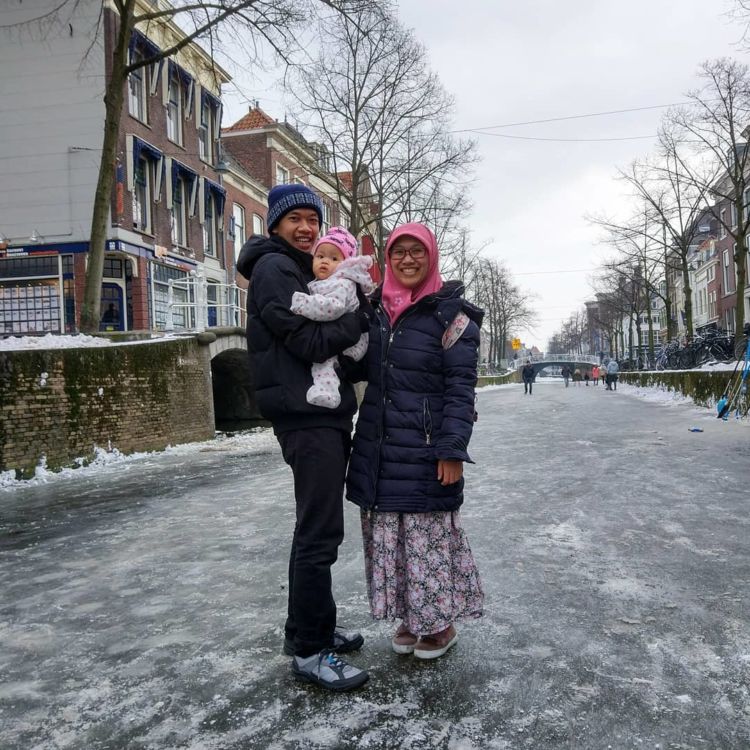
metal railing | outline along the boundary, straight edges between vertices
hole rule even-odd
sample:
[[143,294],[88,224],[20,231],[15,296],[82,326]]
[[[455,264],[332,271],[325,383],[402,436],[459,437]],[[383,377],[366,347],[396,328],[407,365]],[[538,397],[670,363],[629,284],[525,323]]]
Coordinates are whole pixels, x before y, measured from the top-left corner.
[[[227,284],[208,281],[202,271],[191,271],[190,275],[183,279],[169,281],[168,286],[165,331],[175,331],[175,313],[181,310],[186,324],[178,327],[182,330],[201,331],[213,327],[237,326],[244,327],[246,320],[246,291],[235,284]],[[183,291],[187,301],[175,299],[175,290]]]

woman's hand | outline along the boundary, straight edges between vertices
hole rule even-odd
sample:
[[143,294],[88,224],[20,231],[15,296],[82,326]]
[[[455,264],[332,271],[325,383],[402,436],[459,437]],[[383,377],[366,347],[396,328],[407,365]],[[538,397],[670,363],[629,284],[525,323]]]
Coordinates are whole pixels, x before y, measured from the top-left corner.
[[463,461],[442,460],[438,459],[438,467],[437,478],[443,486],[454,484],[462,477],[463,471]]

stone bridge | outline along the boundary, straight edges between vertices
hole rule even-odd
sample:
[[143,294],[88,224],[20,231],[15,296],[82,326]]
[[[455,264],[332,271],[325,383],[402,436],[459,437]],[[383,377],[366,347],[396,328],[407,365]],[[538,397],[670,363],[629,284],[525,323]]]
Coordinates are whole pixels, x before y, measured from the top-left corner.
[[600,363],[599,356],[591,354],[547,354],[543,355],[535,355],[514,360],[515,364],[515,369],[520,370],[526,363],[530,361],[534,369],[535,375],[538,375],[540,371],[550,367],[562,368],[567,365],[572,371],[576,369],[589,370],[595,365]]

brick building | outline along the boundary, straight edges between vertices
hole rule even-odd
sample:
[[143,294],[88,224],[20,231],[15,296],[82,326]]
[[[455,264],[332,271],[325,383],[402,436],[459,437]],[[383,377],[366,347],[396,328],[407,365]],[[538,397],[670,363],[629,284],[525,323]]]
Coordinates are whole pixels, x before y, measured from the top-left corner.
[[[14,187],[0,195],[0,328],[10,333],[74,331],[78,328],[104,119],[103,98],[119,17],[110,5],[94,0],[81,0],[68,25],[42,39],[12,38],[0,48],[0,90],[15,103],[10,124],[5,130],[0,152],[5,164],[5,183]],[[217,168],[221,113],[221,84],[230,78],[198,44],[190,43],[168,60],[133,71],[125,88],[102,287],[103,330],[165,328],[170,280],[178,283],[173,295],[178,302],[192,302],[188,279],[197,274],[209,281],[208,303],[227,278],[224,236],[226,194]],[[166,21],[133,31],[129,47],[130,60],[147,59],[185,38],[176,24]],[[190,325],[195,311],[188,306],[175,308],[175,326]],[[8,23],[23,21],[32,10],[21,6],[9,12]],[[39,101],[51,116],[40,116]],[[25,85],[19,79],[18,70],[23,68]]]

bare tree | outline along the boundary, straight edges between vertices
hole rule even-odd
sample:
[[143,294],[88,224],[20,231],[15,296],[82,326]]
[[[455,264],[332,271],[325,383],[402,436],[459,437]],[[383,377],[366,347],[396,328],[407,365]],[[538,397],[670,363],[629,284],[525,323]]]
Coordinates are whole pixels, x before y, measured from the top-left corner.
[[[109,61],[104,100],[105,106],[102,152],[94,201],[85,289],[81,313],[81,330],[91,332],[99,329],[101,286],[119,131],[125,90],[130,74],[174,55],[194,41],[201,41],[213,51],[221,50],[222,39],[237,41],[255,59],[261,47],[269,47],[285,60],[294,46],[296,29],[300,23],[307,22],[319,5],[345,14],[376,3],[363,0],[180,0],[149,2],[142,0],[111,0],[111,5],[119,16],[119,23],[115,31]],[[151,26],[159,26],[174,22],[183,32],[175,43],[142,59],[131,59],[129,52],[131,38],[135,29],[147,30]],[[46,10],[3,30],[9,32],[36,27],[43,32],[65,22],[86,0],[55,0]],[[99,19],[92,36],[93,41],[103,33],[106,3],[100,3]]]
[[511,335],[534,325],[536,318],[536,314],[532,307],[530,296],[522,291],[513,281],[507,268],[498,261],[482,257],[476,264],[474,271],[474,278],[471,285],[471,299],[485,310],[484,329],[488,335],[489,346],[488,357],[489,362],[497,362],[506,357],[506,344]]
[[[442,248],[463,243],[455,218],[466,211],[465,190],[468,170],[475,158],[473,141],[457,139],[448,132],[453,103],[429,68],[424,48],[409,30],[404,29],[387,8],[365,8],[347,17],[340,17],[322,29],[325,41],[314,60],[295,71],[298,82],[292,92],[306,125],[333,155],[335,173],[350,172],[351,187],[339,182],[339,192],[352,200],[351,231],[356,234],[365,229],[373,235],[380,251],[386,235],[394,225],[407,221],[425,221],[435,230]],[[362,206],[377,208],[371,216],[362,211]]]
[[[694,169],[687,160],[680,160],[680,166],[694,183],[696,189],[712,195],[715,200],[710,208],[715,218],[734,241],[734,262],[737,292],[736,305],[736,342],[740,343],[745,318],[744,297],[748,249],[747,242],[750,231],[750,151],[748,144],[748,125],[750,121],[750,72],[748,66],[728,58],[705,62],[700,69],[701,87],[687,94],[691,104],[673,110],[669,116],[675,128],[676,138],[692,141],[698,153],[711,157],[715,169],[708,180],[704,171]],[[729,214],[721,211],[722,204],[731,208]]]

